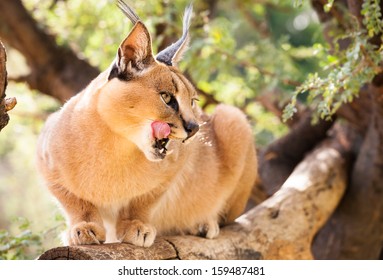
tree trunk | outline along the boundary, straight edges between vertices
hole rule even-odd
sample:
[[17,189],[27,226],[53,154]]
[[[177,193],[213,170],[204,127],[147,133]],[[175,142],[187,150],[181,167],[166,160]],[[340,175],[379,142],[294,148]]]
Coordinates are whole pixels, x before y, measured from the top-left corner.
[[191,236],[181,236],[159,237],[151,248],[146,249],[127,244],[113,244],[61,247],[52,249],[41,255],[39,259],[180,259],[184,260],[189,259],[312,259],[311,244],[315,235],[327,220],[337,206],[343,195],[346,185],[346,165],[340,153],[329,145],[325,145],[316,149],[299,164],[277,193],[239,218],[236,223],[222,228],[219,237],[212,240]]
[[[343,105],[337,113],[338,117],[346,120],[355,127],[363,141],[355,144],[356,160],[350,174],[350,182],[345,196],[333,216],[318,234],[313,244],[314,256],[319,259],[378,259],[382,257],[383,231],[383,106],[382,96],[383,92],[382,84],[383,73],[379,73],[372,82],[361,89],[359,96],[354,102]],[[319,15],[322,22],[326,23],[327,28],[332,28],[329,24],[331,19],[337,19],[331,23],[342,26],[342,11],[336,4],[329,13],[324,13],[323,6],[328,2],[319,0],[312,0],[313,5]],[[362,26],[361,2],[355,0],[339,1],[345,5],[342,9],[348,9]],[[325,30],[325,36],[330,44],[333,39]],[[380,46],[380,39],[372,38],[371,43],[376,43]],[[348,43],[346,40],[341,47],[346,47]]]
[[[370,122],[367,133],[352,171],[351,180],[347,194],[333,216],[318,235],[314,243],[314,250],[316,258],[323,259],[377,259],[381,256],[383,240],[383,131],[383,101],[382,99],[383,89],[370,86],[370,95],[372,107],[372,112]],[[324,251],[322,248],[328,248]]]
[[9,120],[9,116],[7,112],[12,109],[16,104],[16,99],[14,98],[6,98],[5,91],[6,91],[7,83],[6,59],[6,52],[4,47],[1,41],[0,42],[0,131],[8,124]]

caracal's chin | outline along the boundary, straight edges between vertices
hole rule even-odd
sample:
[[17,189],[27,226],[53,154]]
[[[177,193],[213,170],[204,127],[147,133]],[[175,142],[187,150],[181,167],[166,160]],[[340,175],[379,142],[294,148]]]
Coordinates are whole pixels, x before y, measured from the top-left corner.
[[153,139],[152,138],[150,147],[145,151],[144,152],[144,153],[146,157],[149,161],[153,161],[155,162],[163,160],[169,153],[168,149],[169,147],[169,138],[158,140],[160,139]]
[[150,128],[146,129],[143,129],[134,133],[130,133],[127,138],[137,146],[139,150],[143,153],[148,160],[155,162],[162,161],[166,156],[170,154],[169,147],[170,142],[169,138],[160,139],[156,139],[152,134],[153,134]]

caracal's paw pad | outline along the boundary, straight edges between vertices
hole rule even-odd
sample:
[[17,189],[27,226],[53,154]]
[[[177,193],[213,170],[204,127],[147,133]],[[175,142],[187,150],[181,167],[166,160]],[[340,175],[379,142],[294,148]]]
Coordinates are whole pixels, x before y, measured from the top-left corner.
[[106,235],[103,227],[96,223],[83,221],[83,222],[78,223],[71,227],[69,231],[69,245],[80,245],[97,244],[101,244],[105,242]]
[[143,223],[139,220],[130,220],[124,221],[119,223],[117,230],[117,237],[121,242],[128,243],[138,246],[145,247],[150,247],[153,243],[155,239],[156,235],[156,229],[152,225]]
[[198,225],[192,232],[192,234],[210,239],[212,239],[216,238],[219,234],[220,230],[218,223],[215,221],[212,221],[204,223]]

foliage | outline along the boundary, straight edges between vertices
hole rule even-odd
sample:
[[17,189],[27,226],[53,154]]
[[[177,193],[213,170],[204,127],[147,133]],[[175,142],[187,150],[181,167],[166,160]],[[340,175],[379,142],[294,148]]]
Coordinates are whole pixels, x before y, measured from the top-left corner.
[[294,9],[291,4],[286,1],[266,1],[266,3],[258,4],[251,1],[230,1],[220,5],[216,16],[203,24],[203,28],[193,30],[193,36],[190,51],[182,65],[189,72],[199,89],[213,96],[217,101],[232,104],[242,109],[253,119],[256,138],[259,145],[265,145],[286,132],[287,128],[281,124],[277,117],[262,110],[257,110],[256,100],[271,93],[279,99],[281,104],[289,100],[296,86],[304,80],[306,73],[319,68],[319,62],[316,57],[316,49],[311,45],[323,42],[321,31],[314,13],[306,6],[300,10]]
[[[354,16],[347,14],[343,15],[344,22],[342,23],[342,27],[338,27],[337,35],[333,36],[333,47],[326,46],[326,48],[320,47],[321,65],[323,70],[320,72],[309,73],[306,80],[296,88],[292,101],[286,106],[283,116],[284,120],[291,118],[296,111],[295,107],[298,96],[303,93],[307,94],[306,102],[312,107],[316,108],[315,121],[318,117],[328,119],[339,109],[341,105],[348,102],[352,102],[354,98],[358,96],[359,90],[363,85],[371,81],[376,74],[382,72],[381,63],[383,52],[382,45],[377,45],[371,42],[370,38],[377,35],[382,36],[383,24],[379,1],[371,0],[365,0],[362,6],[363,26],[354,23],[357,22]],[[326,12],[329,12],[333,6],[334,1],[328,1]]]
[[20,259],[29,259],[33,258],[35,254],[32,253],[32,257],[30,251],[37,250],[38,254],[42,252],[41,246],[42,244],[40,235],[32,233],[30,229],[30,223],[27,219],[23,218],[19,218],[15,221],[19,224],[18,228],[20,232],[16,235],[13,235],[9,232],[5,230],[0,230],[0,260],[13,259],[11,260]]
[[297,87],[296,91],[291,103],[287,106],[284,112],[284,119],[290,118],[295,111],[294,106],[296,103],[296,98],[298,94],[309,92],[307,99],[307,103],[317,107],[317,117],[329,119],[338,110],[341,105],[348,102],[352,102],[354,98],[358,96],[359,90],[364,84],[372,80],[372,78],[382,70],[379,65],[381,58],[381,52],[368,42],[368,38],[358,33],[351,35],[352,41],[349,46],[345,51],[340,51],[335,54],[326,54],[326,60],[323,60],[325,68],[332,69],[321,77],[316,73],[309,74],[307,79],[301,86]]
[[367,30],[369,37],[373,37],[375,35],[382,35],[383,29],[382,12],[381,14],[380,1],[378,0],[365,0],[362,5],[362,9],[361,13],[364,17],[363,19],[363,23],[365,26]]
[[26,217],[18,217],[13,220],[13,226],[17,226],[16,230],[11,229],[9,230],[0,230],[0,260],[34,259],[46,250],[47,247],[57,246],[59,243],[50,244],[47,240],[57,238],[62,230],[65,229],[65,224],[63,216],[61,214],[57,214],[54,219],[50,228],[40,231],[33,230],[32,224]]

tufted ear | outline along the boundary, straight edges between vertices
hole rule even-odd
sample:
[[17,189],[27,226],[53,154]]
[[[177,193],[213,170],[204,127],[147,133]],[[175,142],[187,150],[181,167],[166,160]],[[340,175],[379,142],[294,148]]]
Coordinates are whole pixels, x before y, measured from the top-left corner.
[[146,27],[142,22],[138,20],[135,24],[129,35],[123,40],[118,49],[117,55],[115,60],[110,71],[109,80],[115,77],[124,80],[129,80],[143,70],[151,65],[155,60],[152,54],[152,50],[151,41],[150,35]]
[[182,57],[188,46],[189,40],[189,32],[190,22],[193,10],[191,3],[185,10],[183,21],[183,33],[180,39],[156,55],[156,60],[166,64],[170,66],[175,65],[180,61]]

